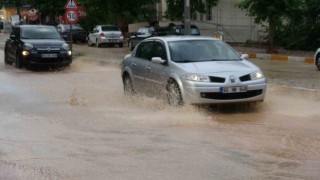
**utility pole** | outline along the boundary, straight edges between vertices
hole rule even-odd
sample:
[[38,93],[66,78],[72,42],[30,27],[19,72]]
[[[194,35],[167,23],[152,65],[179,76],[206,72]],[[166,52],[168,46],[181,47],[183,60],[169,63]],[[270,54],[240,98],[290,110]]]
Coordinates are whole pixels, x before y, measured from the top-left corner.
[[190,0],[184,0],[184,17],[185,35],[190,35],[191,33],[191,25],[190,10]]

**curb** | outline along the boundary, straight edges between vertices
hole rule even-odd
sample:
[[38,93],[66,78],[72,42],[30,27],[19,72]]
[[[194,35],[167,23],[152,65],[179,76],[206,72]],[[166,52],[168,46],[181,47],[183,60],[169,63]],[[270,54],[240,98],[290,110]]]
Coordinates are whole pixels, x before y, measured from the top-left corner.
[[249,58],[253,58],[267,60],[276,60],[281,61],[298,62],[303,62],[307,63],[312,64],[314,63],[314,59],[311,57],[299,57],[283,55],[267,54],[262,54],[247,52],[243,52],[240,54],[248,54],[249,56]]

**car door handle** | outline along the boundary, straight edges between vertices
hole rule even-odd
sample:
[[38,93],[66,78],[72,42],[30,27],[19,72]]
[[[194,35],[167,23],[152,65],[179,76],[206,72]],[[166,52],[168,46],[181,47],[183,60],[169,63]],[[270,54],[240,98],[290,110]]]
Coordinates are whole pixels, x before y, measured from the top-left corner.
[[137,66],[137,64],[135,63],[130,64],[133,66]]
[[146,67],[147,70],[151,70],[151,67]]

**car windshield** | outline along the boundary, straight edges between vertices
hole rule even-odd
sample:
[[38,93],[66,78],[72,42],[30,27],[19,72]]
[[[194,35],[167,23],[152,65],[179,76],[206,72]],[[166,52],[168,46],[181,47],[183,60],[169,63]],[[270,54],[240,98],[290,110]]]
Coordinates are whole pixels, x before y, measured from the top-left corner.
[[172,41],[168,43],[169,45],[170,52],[171,58],[172,61],[180,63],[196,62],[211,61],[236,61],[241,60],[239,54],[226,44],[224,42],[216,40],[183,40],[179,41]]
[[103,26],[101,27],[102,31],[120,31],[118,27],[114,26]]
[[42,27],[36,26],[38,27],[25,27],[21,28],[21,39],[61,39],[61,37],[59,33],[58,32],[55,27]]

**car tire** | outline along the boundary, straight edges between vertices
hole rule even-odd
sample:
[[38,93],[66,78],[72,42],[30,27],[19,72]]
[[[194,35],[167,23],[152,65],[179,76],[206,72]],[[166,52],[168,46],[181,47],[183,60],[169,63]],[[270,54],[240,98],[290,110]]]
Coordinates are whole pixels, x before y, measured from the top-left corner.
[[168,102],[170,106],[178,107],[183,105],[183,101],[182,96],[180,89],[178,85],[175,81],[172,81],[168,83],[167,90],[167,96]]
[[18,67],[16,68],[21,69],[23,67],[21,59],[19,55],[18,54],[17,52],[15,63],[15,67]]
[[130,79],[129,75],[125,74],[127,75],[124,75],[123,81],[124,89],[124,94],[127,96],[131,96],[135,94],[132,84],[131,77]]
[[132,45],[132,42],[130,40],[128,43],[129,50],[132,51],[134,49]]
[[119,46],[121,49],[123,47],[123,43],[120,43]]
[[319,53],[316,57],[316,62],[315,63],[317,67],[317,68],[320,72],[320,55]]
[[5,65],[11,65],[14,64],[10,61],[9,60],[6,50],[4,53],[4,61]]

